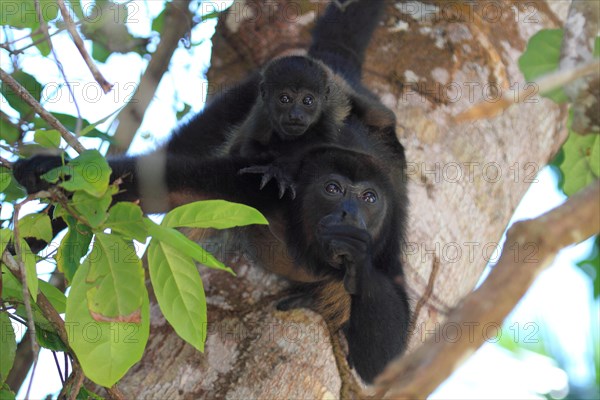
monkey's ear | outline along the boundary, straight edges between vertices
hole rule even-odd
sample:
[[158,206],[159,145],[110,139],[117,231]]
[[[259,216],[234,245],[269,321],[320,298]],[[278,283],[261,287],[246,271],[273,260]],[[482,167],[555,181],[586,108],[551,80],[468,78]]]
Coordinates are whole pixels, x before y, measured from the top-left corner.
[[267,95],[266,86],[264,81],[260,83],[260,91],[261,97],[264,101],[266,99]]
[[325,97],[324,95],[325,100],[327,100],[331,92],[331,86],[329,85],[327,85],[325,89]]

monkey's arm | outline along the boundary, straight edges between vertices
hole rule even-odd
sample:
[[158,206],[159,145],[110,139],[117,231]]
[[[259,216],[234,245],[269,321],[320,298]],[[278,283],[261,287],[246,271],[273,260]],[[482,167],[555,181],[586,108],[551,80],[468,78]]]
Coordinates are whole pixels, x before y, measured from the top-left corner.
[[325,15],[318,20],[313,31],[313,40],[308,52],[309,56],[313,57],[322,61],[334,71],[344,77],[354,87],[361,85],[361,73],[366,51],[373,33],[380,21],[385,4],[383,0],[344,0],[331,3],[327,9]]
[[[370,235],[366,230],[345,226],[334,226],[327,229],[320,237],[329,252],[332,262],[339,262],[345,271],[344,280],[344,287],[351,296],[350,317],[345,331],[349,347],[349,361],[366,382],[371,383],[383,370],[389,361],[403,353],[406,346],[408,326],[410,322],[410,314],[408,302],[401,275],[393,277],[383,271],[401,271],[401,266],[378,265],[381,261],[374,260]],[[385,262],[400,262],[396,260],[389,260]]]
[[[148,213],[156,213],[165,212],[179,205],[197,200],[214,199],[223,199],[242,203],[257,207],[262,211],[268,212],[277,199],[275,189],[259,191],[259,178],[252,175],[241,175],[237,173],[242,168],[261,163],[259,158],[250,159],[231,157],[220,159],[209,159],[203,160],[193,157],[156,152],[146,156],[109,159],[109,164],[112,170],[111,183],[120,178],[119,193],[114,196],[114,201],[133,201],[140,200],[143,210]],[[61,165],[61,159],[57,156],[38,156],[16,162],[14,174],[17,180],[31,193],[46,189],[51,185],[39,177],[52,169]]]

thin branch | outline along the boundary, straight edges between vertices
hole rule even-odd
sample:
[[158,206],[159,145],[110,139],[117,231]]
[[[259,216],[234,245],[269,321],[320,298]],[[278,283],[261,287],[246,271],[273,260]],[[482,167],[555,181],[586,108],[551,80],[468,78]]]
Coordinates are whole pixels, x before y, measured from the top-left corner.
[[70,146],[80,154],[86,150],[79,142],[76,137],[69,132],[60,122],[57,118],[43,108],[38,101],[9,74],[0,68],[0,80],[7,84],[15,94],[16,94],[22,99],[37,113],[54,128],[59,131],[61,135]]
[[18,217],[22,206],[31,200],[27,199],[15,205],[13,215],[13,241],[17,256],[16,267],[20,274],[20,281],[22,285],[22,290],[23,300],[27,317],[27,321],[28,333],[31,339],[31,351],[33,355],[33,367],[31,377],[25,397],[28,399],[37,365],[39,350],[39,345],[36,339],[36,329],[33,317],[30,292],[27,282],[27,273],[23,259],[21,243],[19,231]]
[[[75,354],[70,347],[64,321],[60,316],[47,298],[43,293],[39,292],[37,295],[37,299],[36,303],[40,309],[44,317],[49,321],[61,340],[67,348],[72,358],[72,373],[68,380],[80,379],[79,376],[84,376],[81,367],[78,362]],[[17,262],[14,258],[8,251],[3,251],[2,260],[8,267],[11,272],[17,279],[21,280],[24,278]],[[36,364],[34,360],[34,369]]]
[[85,48],[83,40],[77,31],[75,23],[71,17],[69,11],[66,7],[63,0],[57,0],[57,4],[59,7],[66,26],[73,40],[73,41],[80,53],[97,83],[101,86],[105,94],[107,93],[112,89],[113,85],[106,80],[98,69],[94,62]]
[[595,60],[586,64],[567,70],[560,70],[556,72],[545,75],[532,83],[536,85],[533,89],[537,90],[534,92],[527,90],[519,90],[516,99],[512,91],[504,91],[498,101],[492,102],[482,102],[462,112],[453,118],[457,122],[464,122],[478,119],[494,117],[515,103],[523,103],[537,93],[543,94],[561,88],[571,82],[583,77],[590,76],[598,77],[598,72],[600,69],[600,61]]
[[57,55],[50,36],[48,30],[48,26],[46,22],[43,18],[42,11],[39,2],[41,0],[35,0],[36,11],[38,12],[38,17],[41,22],[40,28],[42,29],[44,37],[47,41],[56,64],[58,69],[62,76],[66,86],[73,101],[77,114],[77,120],[74,134],[78,136],[81,129],[82,123],[82,119],[80,110],[79,105],[76,98],[72,88],[68,80],[62,64],[59,59]]
[[[562,205],[536,219],[518,222],[509,230],[503,252],[498,262],[481,287],[466,297],[461,304],[450,314],[446,323],[436,330],[436,336],[412,353],[391,363],[377,380],[376,385],[369,394],[373,398],[425,398],[442,382],[487,339],[495,336],[489,332],[491,326],[498,330],[504,319],[526,292],[539,274],[553,261],[557,252],[568,245],[581,241],[600,231],[600,179],[570,198]],[[454,333],[457,327],[468,327],[470,332],[450,341],[443,338],[442,334],[452,327]]]
[[12,169],[13,163],[12,163],[6,159],[2,157],[0,157],[0,163],[1,165],[6,167],[10,169]]
[[180,39],[184,37],[192,28],[192,14],[189,9],[190,0],[178,2],[169,2],[165,8],[165,16],[164,29],[161,35],[161,39],[136,89],[129,102],[118,115],[118,126],[113,137],[117,144],[109,148],[108,154],[120,154],[126,151],[140,126],[144,115],[150,103],[163,76],[167,70],[171,59]]

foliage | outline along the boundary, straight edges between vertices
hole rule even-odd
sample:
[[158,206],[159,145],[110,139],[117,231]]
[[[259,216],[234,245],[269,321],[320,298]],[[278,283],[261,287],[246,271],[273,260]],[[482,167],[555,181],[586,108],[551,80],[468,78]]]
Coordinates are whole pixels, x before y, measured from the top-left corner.
[[[559,177],[559,189],[569,196],[581,190],[600,177],[600,135],[594,134],[581,135],[574,132],[571,128],[573,121],[573,113],[570,109],[567,124],[569,134],[567,139],[550,165]],[[527,80],[534,80],[545,74],[557,71],[559,67],[560,52],[563,36],[563,29],[541,30],[530,38],[526,50],[519,60],[519,67]],[[594,292],[594,297],[596,301],[600,295],[600,237],[596,235],[593,248],[588,257],[576,264],[589,276]],[[600,364],[598,338],[595,337],[593,348],[596,377],[596,383],[590,383],[591,390],[595,393],[600,386]],[[514,352],[518,352],[524,349],[536,351],[542,354],[547,353],[543,343],[535,348],[528,347],[521,344],[504,342],[500,345]],[[559,89],[544,95],[559,104],[566,103],[568,99],[563,90]],[[595,39],[594,56],[600,58],[600,35]],[[592,336],[597,336],[595,329]]]
[[[55,210],[19,216],[16,230],[14,217],[0,221],[0,250],[24,265],[31,304],[31,313],[37,334],[37,341],[42,347],[76,356],[87,378],[102,386],[111,387],[143,356],[149,333],[149,299],[139,247],[150,239],[147,249],[149,276],[161,310],[180,336],[202,352],[206,335],[206,300],[196,261],[228,273],[234,273],[211,254],[179,232],[179,227],[211,227],[220,229],[251,224],[267,224],[263,216],[251,207],[217,200],[193,203],[171,211],[160,225],[146,218],[137,204],[115,202],[113,197],[119,190],[118,182],[110,182],[111,170],[108,162],[99,150],[91,149],[75,156],[57,130],[36,114],[18,93],[14,93],[3,81],[0,92],[9,106],[0,115],[0,141],[3,163],[0,167],[0,198],[4,205],[13,204],[15,210],[32,200],[17,183],[6,160],[14,161],[18,157],[27,157],[44,148],[62,154],[63,165],[45,174],[42,178],[54,185],[51,191],[40,193],[42,203],[53,205]],[[102,63],[115,53],[151,54],[148,45],[154,36],[139,37],[130,33],[127,22],[140,4],[100,0],[83,6],[79,0],[69,0],[69,11],[83,37],[91,44],[91,57]],[[14,61],[23,53],[51,58],[52,52],[44,30],[51,36],[65,29],[56,0],[43,0],[39,3],[41,12],[36,14],[36,1],[5,4],[0,22],[9,34],[20,35],[26,31],[29,42],[14,40],[4,51],[12,49]],[[29,313],[25,309],[22,283],[5,264],[1,264],[0,293],[0,398],[15,397],[5,383],[15,357],[16,341],[13,323],[27,323]],[[75,136],[100,139],[102,144],[113,143],[110,134],[98,126],[118,114],[119,110],[93,123],[81,117],[57,112],[50,113]],[[45,258],[34,254],[29,245],[31,240],[52,241],[57,232],[53,231],[52,222],[60,217],[67,223],[67,229],[54,253],[49,247],[40,252]],[[58,332],[39,306],[38,292],[43,294],[57,313],[64,313],[68,343],[62,341]],[[38,262],[52,262],[65,277],[68,293],[38,278]],[[33,76],[17,68],[10,74],[39,102],[44,103],[44,86]],[[164,10],[152,22],[153,35],[163,34],[165,15]],[[81,387],[77,398],[97,398],[94,394]],[[44,29],[40,24],[40,14],[47,25]],[[191,109],[186,105],[183,114]]]
[[[559,185],[566,195],[572,195],[585,187],[600,177],[600,135],[579,135],[571,130],[573,114],[570,112],[567,126],[569,131],[569,137],[559,152],[552,164],[559,174]],[[558,70],[559,65],[560,51],[563,35],[563,29],[547,29],[539,32],[532,36],[528,43],[527,48],[519,60],[519,67],[527,80],[534,80],[545,74]],[[563,90],[559,89],[548,94],[546,96],[558,103],[564,103],[568,100]],[[600,55],[600,37],[595,41],[595,56]]]

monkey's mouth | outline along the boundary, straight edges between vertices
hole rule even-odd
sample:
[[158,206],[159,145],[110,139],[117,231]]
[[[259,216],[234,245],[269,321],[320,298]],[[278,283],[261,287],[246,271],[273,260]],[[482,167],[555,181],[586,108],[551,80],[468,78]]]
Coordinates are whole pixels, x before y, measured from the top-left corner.
[[297,123],[285,123],[283,124],[282,125],[282,129],[284,134],[290,136],[298,136],[302,135],[306,131],[307,127],[305,124]]

